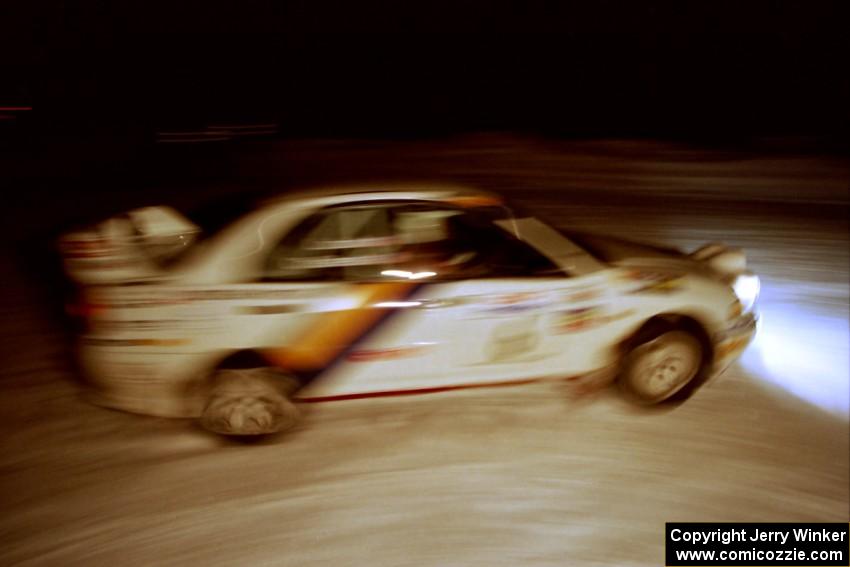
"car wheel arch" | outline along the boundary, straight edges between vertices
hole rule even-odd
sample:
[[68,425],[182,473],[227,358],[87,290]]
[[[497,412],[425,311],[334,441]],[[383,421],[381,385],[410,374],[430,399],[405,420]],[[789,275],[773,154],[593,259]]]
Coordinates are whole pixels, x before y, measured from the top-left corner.
[[[617,345],[617,355],[620,360],[637,346],[665,331],[682,330],[691,334],[699,341],[703,354],[702,368],[706,369],[710,368],[714,360],[714,348],[706,324],[692,315],[680,313],[659,313],[646,320],[643,324],[630,334]],[[700,376],[694,380],[692,387],[696,388],[706,381],[709,372],[701,372]]]
[[247,369],[271,366],[269,362],[260,352],[250,349],[245,349],[229,353],[216,362],[212,369],[213,372],[220,369]]
[[292,402],[292,395],[300,386],[296,377],[273,366],[257,351],[248,349],[229,353],[212,366],[205,382],[204,400],[200,413],[200,423],[207,430],[224,435],[251,436],[275,433],[291,428],[298,422],[300,412]]
[[250,349],[242,349],[227,353],[211,364],[206,373],[208,384],[213,382],[217,373],[229,370],[259,370],[263,369],[276,374],[290,383],[290,389],[294,391],[298,389],[309,381],[314,375],[295,372],[287,369],[273,363],[260,350]]

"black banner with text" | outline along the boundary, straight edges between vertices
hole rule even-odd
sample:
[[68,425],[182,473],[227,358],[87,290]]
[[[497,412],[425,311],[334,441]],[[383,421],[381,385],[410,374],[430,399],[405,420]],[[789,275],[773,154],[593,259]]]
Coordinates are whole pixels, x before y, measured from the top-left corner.
[[667,523],[665,540],[666,552],[666,566],[672,567],[723,566],[753,567],[782,566],[816,566],[829,567],[850,565],[850,524],[844,523]]

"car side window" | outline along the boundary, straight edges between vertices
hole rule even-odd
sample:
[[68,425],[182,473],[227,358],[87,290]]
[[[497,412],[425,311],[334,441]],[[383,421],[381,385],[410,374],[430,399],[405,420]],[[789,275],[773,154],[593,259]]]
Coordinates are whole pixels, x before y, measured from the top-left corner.
[[476,251],[476,262],[469,268],[479,277],[491,278],[506,277],[529,277],[562,276],[566,275],[552,261],[532,247],[494,224],[492,218],[485,214],[478,215],[473,212],[457,218],[453,232],[456,239],[466,247]]
[[339,281],[440,280],[548,275],[558,272],[557,267],[535,250],[494,225],[491,219],[479,212],[431,203],[370,203],[365,205],[330,208],[313,215],[297,226],[276,246],[267,259],[264,276],[267,281]]
[[389,222],[388,207],[364,207],[328,209],[312,215],[287,234],[268,256],[264,269],[265,280],[285,281],[345,279],[347,269],[359,266],[369,266],[393,260],[395,242]]

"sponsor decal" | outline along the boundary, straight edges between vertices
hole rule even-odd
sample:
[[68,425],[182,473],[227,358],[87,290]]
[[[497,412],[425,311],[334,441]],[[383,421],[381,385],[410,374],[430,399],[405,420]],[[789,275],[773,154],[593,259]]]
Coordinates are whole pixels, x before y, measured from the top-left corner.
[[566,290],[562,300],[567,302],[576,303],[591,301],[600,297],[601,294],[599,288],[585,288],[587,289],[570,290]]
[[540,336],[537,330],[537,317],[533,317],[524,321],[513,321],[497,326],[491,334],[486,348],[487,352],[487,358],[492,362],[504,362],[519,358],[534,352],[540,341]]
[[582,331],[590,329],[631,316],[635,313],[635,309],[630,309],[611,314],[606,314],[603,306],[591,306],[589,307],[573,309],[559,312],[555,317],[554,332],[561,334]]
[[353,362],[367,362],[393,360],[421,355],[426,349],[425,345],[415,345],[411,346],[373,349],[354,350],[346,356],[346,360]]
[[593,306],[584,308],[572,309],[567,311],[563,311],[556,315],[556,321],[554,325],[555,332],[560,333],[565,333],[574,332],[587,329],[596,326],[605,322],[603,310],[598,306]]
[[683,276],[663,272],[639,270],[628,270],[623,276],[626,281],[640,283],[641,285],[635,289],[631,290],[630,293],[654,293],[667,294],[679,291],[683,288],[684,280]]
[[483,311],[491,314],[496,313],[509,314],[542,308],[547,305],[546,294],[539,292],[522,292],[516,293],[487,296],[482,297]]

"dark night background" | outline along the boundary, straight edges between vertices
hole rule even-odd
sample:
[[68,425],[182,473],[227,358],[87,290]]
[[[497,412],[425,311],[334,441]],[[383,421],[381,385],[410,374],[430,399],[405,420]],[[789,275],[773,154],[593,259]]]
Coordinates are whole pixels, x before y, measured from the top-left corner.
[[285,136],[418,136],[487,129],[526,131],[558,136],[636,136],[732,139],[749,136],[802,135],[841,139],[848,125],[847,16],[844,2],[755,1],[751,2],[530,2],[506,0],[408,3],[387,1],[348,2],[331,0],[215,2],[195,1],[172,2],[6,2],[2,38],[2,105],[33,105],[32,121],[39,135],[72,132],[74,136],[142,140],[156,127],[184,128],[222,121],[278,120]]
[[[548,140],[645,139],[758,152],[768,139],[770,152],[783,151],[846,155],[850,117],[846,2],[753,1],[749,2],[608,1],[546,2],[464,0],[425,2],[302,0],[5,2],[0,20],[0,107],[31,107],[31,111],[0,111],[0,175],[6,198],[1,226],[31,259],[44,254],[25,251],[36,242],[44,248],[71,225],[95,220],[136,205],[166,202],[190,207],[202,195],[281,191],[296,185],[379,176],[448,177],[501,189],[528,183],[486,164],[487,178],[446,173],[448,161],[425,156],[452,150],[451,136],[491,131]],[[202,130],[214,124],[277,123],[279,143],[261,139],[214,144],[156,144],[158,131]],[[562,190],[589,193],[582,176],[624,188],[639,171],[606,167],[563,177]],[[298,140],[346,140],[348,156],[319,151],[306,156]],[[387,145],[358,155],[368,138]],[[437,145],[428,149],[395,143],[428,140]],[[554,163],[524,168],[554,174]],[[569,150],[558,162],[562,172],[570,171]],[[631,163],[662,157],[646,150]]]

